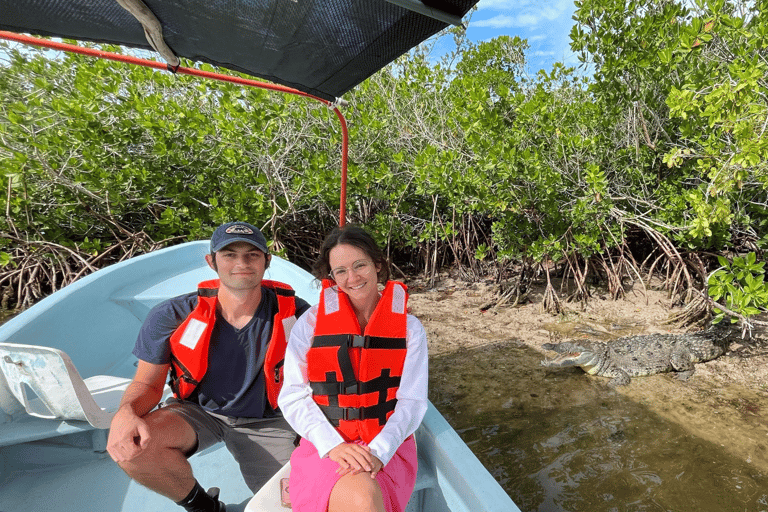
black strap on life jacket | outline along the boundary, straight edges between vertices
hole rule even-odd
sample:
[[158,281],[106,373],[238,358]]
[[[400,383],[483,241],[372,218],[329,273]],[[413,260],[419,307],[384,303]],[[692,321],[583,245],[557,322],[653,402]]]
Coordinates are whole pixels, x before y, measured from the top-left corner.
[[[387,400],[388,389],[399,387],[401,379],[399,376],[390,376],[390,369],[384,369],[380,376],[365,382],[354,380],[350,385],[345,381],[336,381],[336,373],[332,371],[326,373],[326,382],[309,382],[314,395],[328,396],[329,405],[318,405],[329,420],[335,426],[339,427],[339,420],[366,419],[379,419],[379,425],[385,425],[388,413],[394,410],[397,399]],[[378,404],[372,406],[355,408],[339,406],[338,395],[361,395],[373,392],[379,392]]]
[[343,379],[344,388],[350,388],[358,382],[355,375],[349,352],[354,338],[349,336],[345,336],[342,341],[341,345],[339,347],[337,356],[339,367],[341,371]]
[[269,289],[273,291],[278,295],[287,296],[295,296],[295,290],[291,289],[281,288],[283,287],[274,286],[276,287],[266,287]]
[[333,335],[321,335],[313,337],[312,347],[326,347],[347,345],[350,348],[390,349],[407,349],[407,343],[405,338],[398,338],[363,335],[341,334]]
[[397,398],[392,400],[372,406],[367,407],[353,408],[333,406],[319,406],[332,425],[338,428],[340,420],[354,420],[377,419],[381,427],[386,423],[387,414],[395,409]]
[[394,377],[390,375],[390,369],[384,369],[380,376],[365,382],[360,382],[356,380],[350,387],[343,381],[337,381],[335,377],[335,372],[327,372],[325,382],[310,382],[309,385],[315,395],[330,396],[347,395],[351,394],[360,395],[376,392],[380,393],[381,402],[385,401],[387,390],[399,386],[402,378],[398,376]]
[[170,375],[169,385],[176,396],[180,396],[180,388],[179,383],[182,379],[196,387],[192,394],[194,394],[200,383],[192,377],[191,373],[185,365],[171,352],[170,357],[172,362],[182,370],[182,374],[178,375],[175,367],[172,363]]
[[218,293],[218,288],[198,288],[197,293],[198,297],[205,297],[207,298],[216,297]]

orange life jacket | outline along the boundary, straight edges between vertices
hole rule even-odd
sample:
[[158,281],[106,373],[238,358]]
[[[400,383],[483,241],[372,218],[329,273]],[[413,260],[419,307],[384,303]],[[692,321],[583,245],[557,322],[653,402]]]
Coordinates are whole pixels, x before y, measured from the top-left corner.
[[347,441],[361,439],[368,444],[379,432],[394,411],[397,401],[396,396],[403,370],[406,353],[407,319],[407,287],[402,283],[389,280],[363,334],[348,296],[329,281],[324,281],[312,344],[307,355],[308,378],[314,399],[329,420]]
[[[216,319],[216,310],[219,279],[201,282],[198,286],[198,303],[196,307],[170,337],[172,371],[170,385],[176,397],[180,399],[188,398],[197,388],[207,370],[210,338]],[[290,331],[296,320],[295,291],[288,285],[277,281],[263,280],[261,285],[274,291],[278,300],[278,309],[273,319],[272,332],[265,357],[264,370],[267,398],[272,408],[277,409],[277,399],[283,380],[283,367],[284,356]]]

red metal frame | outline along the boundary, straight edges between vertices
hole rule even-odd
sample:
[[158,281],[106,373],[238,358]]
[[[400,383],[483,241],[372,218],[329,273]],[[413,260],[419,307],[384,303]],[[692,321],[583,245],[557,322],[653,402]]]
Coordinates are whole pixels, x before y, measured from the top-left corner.
[[322,103],[333,110],[340,121],[342,132],[342,145],[339,225],[344,227],[346,218],[347,167],[348,159],[348,132],[346,120],[338,108],[331,102],[289,87],[248,79],[194,69],[181,66],[173,67],[160,62],[74,45],[6,31],[0,31],[0,38],[21,43],[111,60],[177,73],[270,90],[305,97]]

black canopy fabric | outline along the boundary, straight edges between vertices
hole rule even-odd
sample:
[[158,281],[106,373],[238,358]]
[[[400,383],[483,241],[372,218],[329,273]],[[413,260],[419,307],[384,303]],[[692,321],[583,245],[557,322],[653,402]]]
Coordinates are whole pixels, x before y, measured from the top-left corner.
[[[327,100],[334,100],[407,51],[447,26],[445,23],[382,0],[143,0],[162,24],[164,40],[177,56],[221,66],[294,88]],[[151,50],[141,24],[114,0],[0,0],[0,30],[114,44]],[[423,4],[456,16],[464,16],[479,0],[425,0]]]

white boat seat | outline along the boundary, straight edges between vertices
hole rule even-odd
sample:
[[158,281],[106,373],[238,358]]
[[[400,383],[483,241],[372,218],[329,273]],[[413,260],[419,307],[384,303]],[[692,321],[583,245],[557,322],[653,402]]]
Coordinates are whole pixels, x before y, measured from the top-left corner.
[[[98,375],[83,380],[69,357],[63,351],[49,347],[4,343],[0,343],[0,371],[4,374],[9,390],[24,408],[29,415],[48,419],[85,421],[97,429],[109,428],[111,419],[118,407],[123,393],[131,380],[126,378]],[[30,389],[36,397],[29,394]]]
[[288,478],[290,474],[290,462],[288,462],[266,483],[259,490],[247,504],[243,512],[276,512],[289,510],[281,506],[281,501],[280,480],[283,478]]

